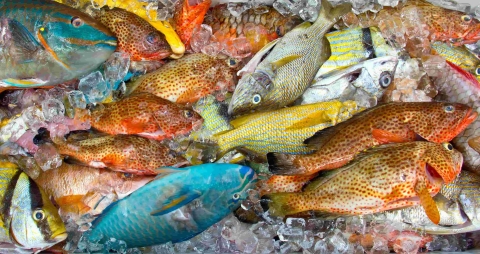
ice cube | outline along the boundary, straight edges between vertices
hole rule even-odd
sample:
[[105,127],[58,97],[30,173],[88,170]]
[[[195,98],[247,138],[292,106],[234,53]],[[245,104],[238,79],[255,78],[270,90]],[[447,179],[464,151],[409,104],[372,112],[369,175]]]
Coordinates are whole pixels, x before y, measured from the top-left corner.
[[273,7],[281,14],[285,16],[291,15],[292,14],[290,10],[286,4],[282,1],[276,1],[273,3]]
[[398,5],[399,1],[400,0],[378,0],[378,4],[379,4],[383,6],[389,6],[394,7]]
[[256,249],[258,244],[258,239],[253,233],[248,230],[244,230],[243,232],[238,235],[237,234],[234,238],[235,240],[235,244],[238,250],[244,253],[251,253],[255,252]]
[[252,8],[252,3],[250,2],[237,3],[233,2],[229,2],[227,5],[227,8],[231,14],[232,15],[235,17],[239,17],[242,13]]
[[280,240],[283,241],[301,242],[303,239],[303,228],[301,227],[292,227],[292,225],[283,224],[278,230],[277,233]]
[[324,254],[329,253],[328,250],[328,246],[325,240],[321,239],[316,242],[314,248],[315,253],[317,253]]
[[221,231],[221,236],[226,239],[229,240],[235,240],[236,236],[236,234],[239,230],[240,224],[238,221],[239,220],[232,219],[231,220],[227,220],[224,224]]
[[304,237],[303,241],[301,241],[299,245],[304,249],[308,249],[312,247],[314,243],[315,239],[314,233],[311,231],[304,231]]
[[67,93],[68,99],[69,102],[72,107],[75,108],[85,109],[86,107],[86,101],[85,96],[82,91],[76,90],[74,90]]
[[1,128],[0,129],[0,137],[2,142],[8,142],[6,141],[14,142],[18,140],[27,130],[28,128],[25,122],[22,118],[15,118],[11,120],[6,124],[6,125]]
[[176,243],[174,246],[175,251],[178,253],[186,253],[190,246],[191,246],[191,242],[189,241],[183,241],[185,242]]
[[130,64],[130,54],[123,52],[114,52],[105,63],[105,78],[109,84],[109,87],[115,89],[114,84],[123,80],[127,74]]
[[65,113],[65,108],[62,102],[57,99],[49,98],[51,99],[45,100],[42,104],[42,111],[44,116],[47,121],[56,123],[60,122],[64,119]]
[[22,114],[22,117],[27,126],[32,130],[36,132],[39,128],[46,127],[47,125],[45,122],[46,120],[43,113],[41,109],[36,106],[32,106],[25,109]]
[[337,230],[335,230],[335,233],[331,236],[326,239],[328,239],[327,242],[329,246],[337,252],[340,253],[346,253],[350,247],[347,238],[343,235],[341,231]]
[[112,250],[118,253],[125,253],[127,248],[127,245],[125,241],[114,239],[116,238],[110,238],[104,245],[105,250],[108,252],[110,252],[107,250]]
[[304,8],[302,8],[299,12],[299,17],[306,21],[313,22],[318,18],[318,15],[319,13],[316,7],[312,6],[308,6]]
[[380,254],[384,253],[386,254],[390,253],[390,251],[388,247],[388,242],[385,238],[376,236],[374,239],[374,243],[373,246],[371,250],[372,253],[376,253]]
[[174,254],[175,252],[175,250],[173,244],[170,242],[168,242],[168,243],[160,245],[153,246],[151,249],[152,253],[165,254]]
[[57,168],[62,165],[62,161],[63,161],[60,155],[52,144],[48,143],[47,143],[39,145],[37,152],[34,155],[35,160],[42,170],[46,171],[50,169]]
[[86,98],[88,103],[95,103],[102,102],[108,95],[110,91],[107,89],[107,85],[102,74],[98,70],[81,79],[78,86],[79,90],[83,92]]

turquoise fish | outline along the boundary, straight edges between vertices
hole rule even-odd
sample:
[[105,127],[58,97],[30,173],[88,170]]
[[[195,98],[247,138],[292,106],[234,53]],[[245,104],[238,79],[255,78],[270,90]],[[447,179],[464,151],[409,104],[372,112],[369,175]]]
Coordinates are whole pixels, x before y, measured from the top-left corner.
[[216,164],[203,164],[180,169],[176,168],[160,168],[168,174],[161,176],[137,190],[127,197],[109,206],[100,217],[95,220],[92,225],[93,229],[87,237],[89,241],[102,243],[111,238],[125,241],[128,248],[150,246],[170,242],[175,243],[187,240],[202,232],[239,207],[241,202],[247,198],[247,190],[254,187],[257,177],[253,169],[248,167],[234,164]]

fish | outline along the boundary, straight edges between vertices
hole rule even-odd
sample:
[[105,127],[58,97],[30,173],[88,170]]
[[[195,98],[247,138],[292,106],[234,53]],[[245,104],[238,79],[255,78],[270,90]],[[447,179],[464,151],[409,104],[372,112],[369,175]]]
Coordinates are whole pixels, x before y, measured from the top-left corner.
[[273,216],[284,216],[308,211],[323,212],[327,214],[356,215],[369,214],[421,204],[429,219],[437,225],[440,219],[439,211],[431,196],[439,192],[443,183],[447,184],[452,182],[460,173],[463,161],[462,154],[449,143],[438,143],[417,141],[415,142],[384,144],[367,150],[357,155],[354,160],[340,168],[328,172],[324,175],[312,180],[301,193],[274,193],[262,197],[262,206]]
[[264,112],[259,112],[243,116],[236,118],[230,122],[233,128],[216,134],[212,136],[212,140],[218,144],[219,149],[217,158],[221,158],[226,152],[236,148],[242,148],[251,151],[258,156],[263,157],[270,152],[278,152],[292,154],[308,154],[315,151],[302,142],[320,129],[326,128],[348,119],[354,114],[363,110],[353,101],[339,102],[341,101],[331,101],[313,104],[296,106]]
[[194,111],[161,98],[149,93],[135,93],[130,96],[115,102],[105,104],[90,111],[80,109],[76,109],[75,119],[82,121],[88,121],[93,128],[100,131],[111,135],[126,134],[133,134],[147,138],[158,140],[169,139],[179,135],[186,135],[191,131],[199,128],[202,124],[203,120],[200,115]]
[[118,135],[114,136],[104,136],[75,141],[69,141],[63,142],[58,140],[54,141],[56,149],[61,155],[68,156],[69,160],[96,168],[108,168],[115,171],[140,175],[157,175],[158,173],[156,169],[163,166],[169,166],[180,167],[188,164],[188,161],[182,157],[175,154],[169,148],[158,141],[132,135]]
[[373,26],[382,27],[381,23],[386,20],[391,19],[392,15],[398,15],[403,23],[410,20],[413,13],[420,17],[420,22],[429,33],[427,38],[431,41],[438,41],[450,43],[451,45],[458,46],[477,42],[480,38],[480,21],[468,14],[459,11],[446,9],[424,0],[408,0],[401,8],[395,7],[385,7],[373,16],[371,13],[364,13],[360,15],[356,15],[352,12],[342,18],[347,26],[351,27],[359,24],[363,27],[368,27]]
[[228,101],[232,98],[228,98],[224,101],[218,101],[213,95],[209,95],[202,98],[195,103],[192,107],[200,116],[204,119],[202,127],[214,134],[232,129],[233,128],[230,124],[231,118],[228,114]]
[[57,208],[53,205],[48,196],[34,181],[15,164],[2,157],[0,164],[0,197],[2,200],[1,211],[0,238],[1,248],[9,246],[16,248],[28,250],[42,250],[54,245],[66,239],[67,235],[65,226],[58,213]]
[[248,189],[252,188],[257,178],[255,172],[249,167],[233,164],[210,163],[179,169],[165,169],[169,174],[160,177],[142,187],[127,197],[108,207],[104,213],[92,223],[92,230],[88,236],[88,241],[102,243],[111,238],[125,241],[128,248],[150,246],[170,242],[175,243],[187,240],[202,232],[215,223],[219,221],[240,206],[241,202],[246,199]]
[[[236,87],[228,110],[229,114],[237,116],[254,110],[259,111],[266,111],[281,108],[294,102],[305,90],[310,84],[319,68],[328,58],[330,53],[328,45],[324,36],[340,17],[351,9],[351,5],[347,3],[339,5],[333,8],[327,0],[322,0],[322,7],[318,18],[313,24],[305,22],[297,26],[282,37],[269,43],[260,50],[240,72],[244,73]],[[261,60],[270,50],[272,51],[262,60]]]
[[431,102],[403,102],[382,104],[358,113],[351,118],[332,127],[321,130],[303,142],[317,151],[308,155],[294,155],[278,153],[271,153],[267,154],[270,171],[275,174],[286,175],[309,175],[324,170],[330,170],[343,166],[354,158],[356,154],[364,150],[381,144],[413,141],[419,138],[438,143],[450,141],[476,119],[478,114],[466,105],[457,103]]
[[342,101],[351,100],[357,101],[360,106],[368,108],[377,105],[377,101],[380,101],[384,93],[394,81],[394,73],[398,62],[398,58],[393,56],[384,56],[364,61],[358,64],[342,69],[336,70],[317,76],[312,83],[297,101],[301,105],[327,101],[334,100],[338,100]]
[[[433,80],[435,86],[438,90],[438,94],[434,99],[438,101],[454,102],[463,103],[473,108],[476,113],[480,113],[479,101],[480,99],[480,83],[475,76],[452,63],[446,60],[446,63],[443,67],[443,71],[436,77]],[[461,133],[452,141],[453,145],[464,155],[464,167],[475,172],[480,173],[480,122],[478,119],[473,122]]]
[[220,4],[210,8],[205,17],[204,24],[210,25],[213,33],[217,39],[223,40],[246,37],[251,46],[251,53],[255,54],[264,46],[268,43],[285,35],[285,34],[303,21],[299,17],[291,15],[285,16],[279,13],[276,9],[271,6],[263,6],[251,8],[242,13],[237,17],[231,14],[227,7],[227,4]]
[[111,9],[102,9],[97,19],[114,33],[118,40],[118,44],[117,51],[128,53],[131,61],[158,61],[170,56],[173,52],[166,40],[165,35],[157,30],[145,20],[133,13],[119,8],[115,8]]
[[337,69],[341,69],[361,63],[362,61],[390,55],[391,56],[396,56],[397,54],[396,50],[391,46],[387,44],[380,31],[377,27],[369,27],[365,28],[352,28],[340,30],[328,33],[325,36],[330,45],[331,55],[327,61],[322,65],[316,75],[316,77]]
[[90,73],[106,61],[116,48],[117,40],[108,28],[82,12],[65,5],[47,0],[21,0],[17,1],[0,1],[0,29],[3,35],[0,44],[0,67],[2,71],[0,75],[0,90],[54,86]]
[[189,54],[175,61],[171,61],[155,71],[142,76],[133,82],[127,85],[127,90],[126,95],[141,92],[147,92],[175,103],[180,104],[194,103],[201,98],[213,93],[216,90],[220,90],[226,87],[233,86],[235,81],[235,72],[238,65],[238,61],[232,58],[225,57],[213,57],[199,52],[194,54]]
[[190,40],[193,34],[195,27],[199,26],[203,23],[205,15],[210,7],[212,0],[197,0],[190,2],[192,0],[183,0],[182,6],[178,12],[174,16],[174,23],[175,29],[177,33],[187,49],[191,48],[190,47]]
[[438,42],[434,42],[430,45],[435,53],[443,57],[448,61],[471,73],[476,76],[477,80],[480,80],[480,59],[476,58],[475,55],[471,54],[464,46],[460,47],[452,47],[445,43]]

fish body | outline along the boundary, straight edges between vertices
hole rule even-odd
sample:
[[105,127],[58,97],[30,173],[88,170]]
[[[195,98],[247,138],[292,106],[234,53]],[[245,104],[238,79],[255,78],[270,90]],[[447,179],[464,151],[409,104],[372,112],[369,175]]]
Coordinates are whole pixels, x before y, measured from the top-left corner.
[[193,109],[204,119],[203,123],[203,127],[210,131],[213,134],[229,130],[233,128],[230,124],[231,119],[232,120],[228,114],[228,103],[226,103],[227,100],[222,102],[218,101],[214,96],[209,95],[199,100],[193,105]]
[[88,114],[84,114],[78,117],[83,120],[89,120],[91,126],[98,130],[112,135],[123,134],[133,134],[157,140],[162,140],[166,138],[172,138],[176,136],[188,134],[191,130],[200,127],[202,123],[202,119],[196,112],[149,93],[136,93],[119,101],[106,104],[102,107],[94,109]]
[[128,53],[130,56],[131,61],[157,61],[165,58],[171,55],[172,51],[164,35],[157,30],[145,20],[135,14],[119,8],[112,9],[102,9],[101,14],[97,18],[114,33],[118,40],[118,46],[117,51]]
[[2,90],[56,85],[73,79],[91,72],[108,59],[115,49],[117,42],[115,37],[106,27],[89,16],[73,8],[48,0],[20,0],[18,1],[0,1],[0,28],[4,35],[1,42],[0,59],[0,86]]
[[178,13],[175,16],[175,29],[180,38],[187,48],[187,50],[190,46],[190,40],[193,34],[195,27],[199,26],[203,23],[205,15],[210,7],[212,0],[204,0],[200,2],[195,5],[191,5],[189,0],[183,0],[182,6]]
[[445,43],[437,42],[433,42],[431,46],[435,53],[443,57],[448,61],[475,75],[480,82],[480,60],[471,53],[464,47],[452,47]]
[[296,106],[265,112],[259,112],[243,116],[235,119],[230,122],[234,129],[215,134],[213,138],[217,143],[219,147],[219,154],[223,154],[235,148],[240,147],[251,151],[263,157],[270,152],[277,152],[293,154],[307,154],[313,152],[314,150],[304,145],[302,141],[314,134],[317,130],[329,127],[334,125],[349,118],[354,114],[362,110],[352,101],[341,102],[337,101],[326,102],[306,105]]
[[251,8],[242,13],[237,17],[232,15],[227,8],[227,4],[219,4],[210,9],[206,14],[204,23],[211,26],[213,34],[217,37],[228,37],[228,39],[233,39],[242,37],[246,37],[250,44],[252,49],[251,52],[254,54],[258,52],[263,46],[272,41],[283,36],[297,25],[301,23],[301,19],[295,16],[284,16],[272,7],[270,6],[262,6],[255,8]]
[[234,71],[237,63],[234,59],[225,59],[214,57],[200,53],[195,54],[190,54],[175,61],[171,61],[155,71],[142,76],[131,84],[128,89],[127,93],[136,92],[147,92],[179,104],[194,103],[199,99],[214,92],[222,87],[232,86],[234,81],[235,75]]
[[415,141],[417,135],[426,140],[437,143],[450,141],[475,120],[478,114],[466,105],[456,103],[430,102],[406,102],[383,104],[358,113],[351,118],[332,127],[320,131],[303,142],[317,151],[308,155],[294,155],[274,153],[267,154],[270,171],[275,174],[291,175],[295,174],[310,175],[322,170],[334,169],[342,166],[354,158],[357,153],[374,146],[387,143]]
[[188,163],[185,159],[180,156],[175,156],[168,147],[163,145],[158,141],[132,135],[117,135],[115,136],[108,136],[93,138],[77,141],[56,142],[55,146],[60,154],[65,155],[74,160],[86,165],[97,168],[108,168],[115,171],[130,173],[138,175],[157,175],[156,169],[163,166],[181,166]]
[[[254,69],[251,65],[257,66],[254,71],[244,74],[238,83],[229,106],[229,113],[233,115],[245,114],[253,110],[264,111],[281,108],[294,102],[305,90],[310,84],[319,68],[329,57],[329,47],[323,37],[334,24],[337,19],[351,9],[351,5],[343,4],[333,8],[328,1],[323,0],[319,17],[314,23],[304,22],[287,33],[281,38],[266,45],[244,68]],[[261,58],[272,48],[271,52],[260,62]]]
[[297,101],[301,104],[309,104],[319,102],[334,100],[346,101],[347,100],[353,100],[358,102],[361,107],[367,107],[375,106],[382,97],[386,90],[394,80],[394,72],[398,61],[397,57],[391,56],[386,56],[364,61],[360,63],[346,68],[333,71],[316,77],[312,84]]
[[346,165],[330,172],[325,176],[311,181],[301,193],[277,193],[267,195],[266,199],[271,201],[268,205],[270,214],[283,216],[307,211],[324,212],[328,214],[344,214],[353,215],[368,214],[421,204],[428,216],[434,223],[438,224],[439,216],[437,208],[431,196],[439,192],[443,183],[450,183],[457,177],[461,170],[463,156],[448,143],[436,143],[419,141],[396,144],[389,144],[378,146],[361,153],[352,161]]
[[[437,88],[439,93],[435,99],[442,101],[463,103],[473,108],[475,112],[480,113],[480,82],[470,73],[464,70],[452,63],[448,62],[444,65],[443,71],[435,78],[434,83]],[[452,141],[453,145],[464,155],[464,161],[465,167],[478,173],[480,173],[480,149],[478,145],[480,142],[480,122],[478,119],[470,125]]]
[[2,201],[1,207],[0,240],[3,248],[7,244],[12,244],[14,247],[22,249],[45,249],[66,239],[67,235],[65,226],[60,217],[57,210],[51,202],[47,194],[25,173],[14,164],[3,160],[0,164],[0,197]]
[[184,168],[157,179],[144,186],[127,197],[110,206],[92,225],[92,230],[87,239],[93,242],[102,241],[112,238],[125,241],[129,248],[155,245],[170,242],[174,243],[187,240],[200,233],[227,215],[240,206],[242,200],[246,199],[248,189],[253,188],[253,184],[256,180],[255,172],[251,168],[233,164],[203,164]]
[[366,60],[389,55],[396,56],[396,51],[386,43],[381,33],[377,27],[368,27],[366,28],[353,28],[345,29],[329,33],[325,35],[330,45],[331,55],[327,61],[322,65],[316,75],[316,77],[337,69],[341,69],[350,66],[358,64],[363,61]]

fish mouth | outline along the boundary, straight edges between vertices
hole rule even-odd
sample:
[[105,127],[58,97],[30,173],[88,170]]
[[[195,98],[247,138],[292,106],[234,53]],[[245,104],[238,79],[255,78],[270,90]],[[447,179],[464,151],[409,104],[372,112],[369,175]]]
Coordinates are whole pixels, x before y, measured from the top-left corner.
[[171,50],[159,50],[159,51],[149,54],[144,54],[144,55],[140,57],[134,58],[131,60],[142,61],[158,61],[168,57],[173,54]]
[[51,235],[51,241],[56,243],[59,242],[60,242],[66,239],[68,235],[69,234],[65,231],[64,231]]
[[441,185],[444,181],[443,177],[438,173],[436,169],[427,163],[426,164],[425,169],[428,181],[434,185]]
[[478,117],[478,113],[471,108],[467,111],[466,116],[467,116],[464,121],[465,126],[466,125],[469,125],[471,123]]
[[66,39],[69,43],[77,45],[88,46],[106,45],[108,46],[117,47],[118,43],[116,39],[117,38],[111,37],[113,39],[109,40],[98,40],[94,41],[86,40],[75,38],[68,38]]

